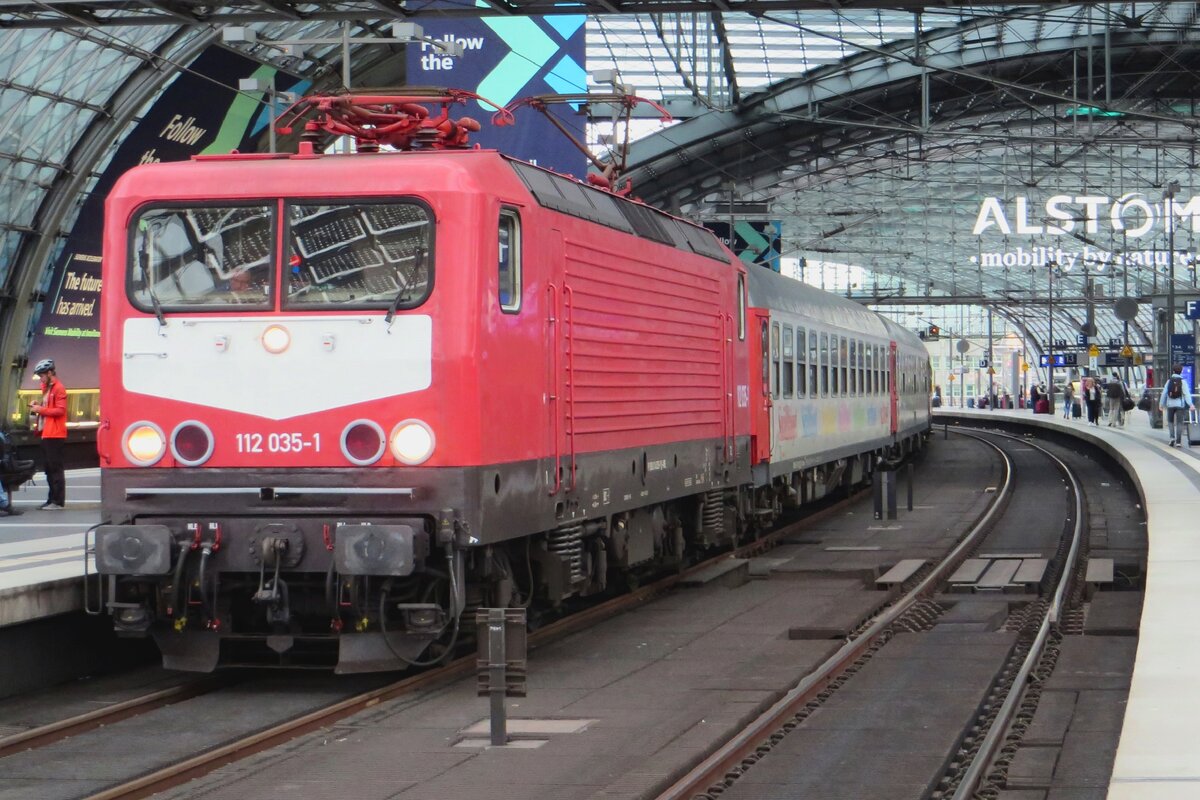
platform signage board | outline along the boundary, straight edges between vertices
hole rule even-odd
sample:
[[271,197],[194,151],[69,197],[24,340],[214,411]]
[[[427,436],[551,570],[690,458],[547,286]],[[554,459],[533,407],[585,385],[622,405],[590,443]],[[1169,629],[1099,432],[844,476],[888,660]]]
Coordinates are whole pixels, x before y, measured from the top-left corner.
[[1187,366],[1195,365],[1195,336],[1191,334],[1173,334],[1171,338],[1170,357],[1171,364],[1181,364]]

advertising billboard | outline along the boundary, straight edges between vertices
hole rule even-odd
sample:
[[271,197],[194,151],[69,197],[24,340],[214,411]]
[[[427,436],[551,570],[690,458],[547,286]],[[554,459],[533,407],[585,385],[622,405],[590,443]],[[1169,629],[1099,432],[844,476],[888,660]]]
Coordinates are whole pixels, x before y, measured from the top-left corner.
[[[194,155],[253,149],[253,143],[268,122],[269,113],[257,96],[237,92],[239,78],[274,78],[279,91],[304,91],[309,82],[283,74],[222,47],[213,46],[204,51],[169,86],[124,139],[87,198],[53,268],[41,315],[32,338],[28,364],[32,365],[45,358],[55,359],[59,374],[71,390],[98,387],[99,292],[100,294],[104,200],[119,175],[140,164],[185,160]],[[35,389],[38,382],[29,375],[22,382],[21,389]]]
[[[547,17],[518,17],[421,19],[426,39],[459,44],[464,54],[457,58],[445,54],[428,41],[408,45],[407,65],[409,84],[467,89],[501,106],[523,97],[551,94],[569,94],[586,92],[585,15],[559,15]],[[541,114],[528,108],[517,111],[515,126],[499,127],[489,124],[494,108],[482,103],[472,103],[465,113],[482,123],[483,129],[472,136],[472,143],[581,179],[587,171],[587,158]],[[586,117],[576,106],[565,104],[548,106],[549,110],[580,143],[585,140]]]
[[781,220],[737,220],[731,227],[729,221],[706,221],[701,224],[710,230],[746,264],[762,266],[777,272],[781,271],[782,225]]

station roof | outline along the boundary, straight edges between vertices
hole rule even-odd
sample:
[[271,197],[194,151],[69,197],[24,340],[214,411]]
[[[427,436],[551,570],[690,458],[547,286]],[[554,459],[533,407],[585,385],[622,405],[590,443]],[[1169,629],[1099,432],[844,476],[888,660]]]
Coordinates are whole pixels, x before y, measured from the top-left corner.
[[[1198,246],[1190,202],[1196,183],[1196,87],[1200,63],[1195,3],[929,7],[909,2],[813,2],[809,0],[641,0],[414,2],[387,0],[329,3],[246,2],[206,3],[178,0],[72,2],[0,0],[0,281],[7,313],[0,327],[0,358],[9,365],[27,340],[54,260],[85,196],[126,132],[173,77],[229,25],[250,25],[261,41],[239,47],[250,56],[313,78],[317,90],[336,88],[338,47],[317,48],[297,57],[261,43],[270,38],[334,35],[343,24],[378,33],[393,21],[452,16],[588,13],[588,69],[615,67],[631,91],[666,103],[679,119],[635,141],[630,156],[636,195],[696,219],[747,217],[782,220],[785,257],[860,266],[871,276],[852,292],[862,300],[888,304],[986,303],[1043,342],[1053,303],[1055,329],[1074,332],[1092,313],[1101,337],[1120,338],[1125,330],[1112,311],[1113,297],[1141,299],[1129,333],[1135,345],[1152,336],[1151,299],[1166,292],[1170,248],[1176,249],[1175,289],[1186,296],[1196,284],[1190,258]],[[398,47],[354,50],[355,69],[381,83],[394,75]],[[1173,230],[1163,222],[1166,207],[1179,219]]]

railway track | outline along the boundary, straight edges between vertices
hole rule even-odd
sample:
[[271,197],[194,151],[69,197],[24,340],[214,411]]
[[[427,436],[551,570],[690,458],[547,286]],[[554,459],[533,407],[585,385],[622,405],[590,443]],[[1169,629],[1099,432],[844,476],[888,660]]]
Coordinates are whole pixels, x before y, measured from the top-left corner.
[[0,738],[0,759],[27,750],[46,746],[55,742],[128,719],[162,707],[203,695],[229,684],[229,680],[221,676],[206,676],[186,683],[161,689],[98,709],[59,720]]
[[[147,797],[187,782],[219,768],[330,725],[352,715],[398,697],[439,687],[474,672],[477,658],[473,652],[436,668],[360,693],[212,747],[189,758],[142,774],[89,795],[92,800],[128,800]],[[645,604],[685,580],[727,559],[750,557],[769,550],[779,540],[795,533],[798,528],[839,512],[862,497],[861,492],[809,514],[731,552],[724,553],[618,597],[564,617],[529,634],[529,647],[543,646]],[[68,737],[114,725],[137,716],[217,690],[231,682],[220,674],[146,695],[0,739],[0,759],[27,750],[45,747]]]
[[942,561],[911,579],[898,599],[865,624],[841,648],[744,729],[704,759],[658,796],[658,800],[711,800],[727,793],[739,780],[844,685],[849,684],[867,661],[890,641],[895,628],[920,629],[927,619],[941,613],[931,598],[960,564],[976,551],[1015,497],[1013,458],[988,437],[1001,437],[1042,452],[1065,476],[1070,492],[1073,524],[1060,541],[1051,579],[1055,584],[1048,601],[1031,603],[1038,611],[1037,615],[1025,614],[1014,653],[1017,662],[1003,669],[980,718],[964,735],[959,753],[948,760],[950,767],[931,797],[963,800],[974,795],[984,781],[1020,703],[1027,681],[1053,638],[1073,579],[1080,574],[1078,562],[1084,525],[1083,492],[1071,470],[1058,457],[1027,439],[995,433],[986,436],[957,431],[992,446],[1004,461],[1004,479],[986,513]]

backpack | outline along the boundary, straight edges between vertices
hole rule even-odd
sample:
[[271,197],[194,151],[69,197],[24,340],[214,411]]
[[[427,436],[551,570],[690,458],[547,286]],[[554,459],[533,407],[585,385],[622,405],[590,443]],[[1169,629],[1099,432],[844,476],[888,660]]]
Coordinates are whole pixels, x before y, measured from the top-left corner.
[[16,458],[17,453],[9,438],[4,432],[0,430],[0,481],[8,492],[16,491],[22,484],[31,479],[34,473],[34,460],[20,460]]
[[1182,379],[1179,377],[1173,377],[1169,379],[1169,383],[1167,393],[1168,398],[1174,399],[1178,399],[1182,398]]
[[1124,387],[1119,381],[1113,380],[1108,383],[1106,392],[1108,397],[1112,399],[1119,399],[1123,397],[1124,393]]

